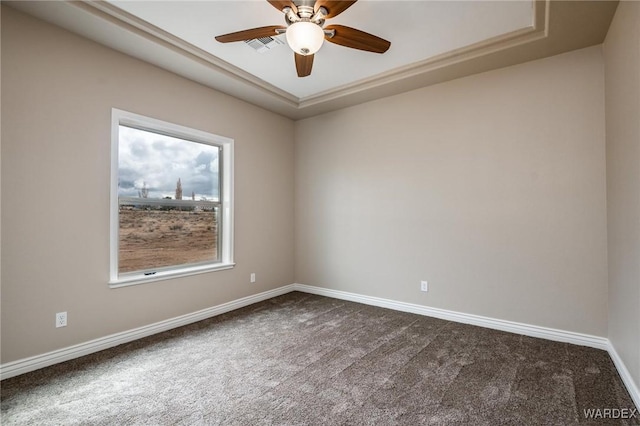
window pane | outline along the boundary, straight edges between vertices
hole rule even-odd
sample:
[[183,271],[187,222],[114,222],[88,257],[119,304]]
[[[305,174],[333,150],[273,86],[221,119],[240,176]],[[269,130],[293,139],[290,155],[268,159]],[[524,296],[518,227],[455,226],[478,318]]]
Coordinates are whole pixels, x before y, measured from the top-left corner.
[[177,182],[181,181],[183,199],[219,201],[219,147],[186,140],[120,125],[119,130],[118,165],[118,195],[128,197],[161,198],[175,198]]
[[119,246],[118,269],[119,273],[198,263],[219,261],[219,245],[220,151],[219,147],[163,135],[148,131],[120,125],[118,152]]
[[173,207],[120,206],[119,213],[120,218],[119,241],[119,272],[123,273],[171,266],[204,262],[213,262],[218,260],[218,208],[191,210],[183,210]]

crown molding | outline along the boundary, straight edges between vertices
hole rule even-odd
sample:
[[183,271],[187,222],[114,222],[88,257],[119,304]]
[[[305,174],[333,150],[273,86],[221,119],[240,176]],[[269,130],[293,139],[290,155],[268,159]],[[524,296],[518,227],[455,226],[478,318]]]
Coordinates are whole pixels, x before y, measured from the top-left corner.
[[455,64],[504,50],[516,47],[547,37],[548,33],[548,24],[549,4],[551,0],[536,0],[533,4],[533,18],[530,26],[481,41],[470,45],[428,58],[422,61],[396,68],[384,73],[311,96],[299,99],[299,107],[303,108],[372,89],[376,87],[400,81],[423,74]]
[[451,65],[488,54],[515,47],[546,37],[550,0],[535,0],[532,5],[533,9],[533,18],[530,26],[438,55],[416,63],[401,67],[364,79],[307,97],[300,98],[278,88],[261,79],[149,23],[105,1],[94,1],[83,0],[71,2],[72,5],[94,14],[111,23],[168,48],[177,49],[179,53],[203,62],[212,69],[238,81],[265,92],[299,110],[366,91],[376,87],[396,82]]
[[602,43],[617,6],[618,0],[587,1],[533,0],[534,11],[531,26],[495,37],[409,65],[307,97],[299,98],[203,50],[104,1],[75,1],[35,2],[4,1],[3,3],[81,35],[92,40],[234,97],[295,120],[305,118],[459,78],[550,56]]
[[194,60],[204,63],[211,69],[259,90],[263,91],[294,107],[298,107],[299,99],[295,96],[205,51],[131,14],[105,1],[80,0],[69,2],[70,5],[76,7],[93,14],[108,22],[164,47],[175,51]]

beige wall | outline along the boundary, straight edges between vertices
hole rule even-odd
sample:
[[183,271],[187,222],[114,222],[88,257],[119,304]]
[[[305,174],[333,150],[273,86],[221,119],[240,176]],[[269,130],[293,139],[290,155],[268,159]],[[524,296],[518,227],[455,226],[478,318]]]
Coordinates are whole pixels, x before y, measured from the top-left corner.
[[[7,8],[2,7],[2,317],[2,363],[42,353],[188,313],[293,282],[293,122],[160,69],[121,54]],[[235,269],[117,289],[109,289],[109,213],[110,119],[112,106],[118,108],[234,138],[236,159],[235,180]],[[66,328],[54,329],[54,313],[67,310],[70,324]],[[249,273],[257,273],[257,284],[249,284]]]
[[[295,282],[607,337],[607,300],[609,296],[609,336],[637,381],[640,370],[638,260],[638,186],[628,185],[630,175],[638,183],[638,102],[629,88],[638,88],[638,57],[627,53],[639,49],[625,32],[638,31],[638,4],[625,3],[617,15],[606,43],[608,201],[605,197],[605,80],[601,47],[595,47],[449,82],[304,120],[296,123],[76,36],[2,6],[2,144],[1,148],[2,218],[2,364],[202,309],[258,292]],[[236,269],[112,290],[107,287],[109,259],[109,125],[112,106],[236,139]],[[69,312],[69,327],[54,329],[54,312]],[[609,294],[607,287],[607,200],[609,209]],[[430,292],[420,293],[419,280],[429,279]],[[257,272],[258,283],[249,285],[249,272]],[[60,202],[66,196],[82,210]]]
[[626,1],[620,3],[604,44],[605,62],[607,187],[608,223],[609,305],[609,339],[624,362],[636,384],[640,387],[640,3]]
[[[607,336],[607,289],[603,58],[598,46],[453,81],[296,122],[296,135],[296,282],[485,316],[601,336]],[[421,278],[429,281],[429,293],[418,291]]]

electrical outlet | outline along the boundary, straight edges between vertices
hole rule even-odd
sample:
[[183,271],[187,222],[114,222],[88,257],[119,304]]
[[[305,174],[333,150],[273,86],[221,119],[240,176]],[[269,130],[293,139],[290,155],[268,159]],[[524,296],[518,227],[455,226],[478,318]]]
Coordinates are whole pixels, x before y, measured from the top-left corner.
[[421,281],[421,291],[426,292],[428,292],[428,282],[426,281]]
[[66,327],[67,325],[67,312],[59,312],[61,313],[56,313],[55,322],[56,328],[62,327]]
[[255,283],[256,281],[256,275],[255,273],[251,273],[250,276],[250,281],[251,283]]

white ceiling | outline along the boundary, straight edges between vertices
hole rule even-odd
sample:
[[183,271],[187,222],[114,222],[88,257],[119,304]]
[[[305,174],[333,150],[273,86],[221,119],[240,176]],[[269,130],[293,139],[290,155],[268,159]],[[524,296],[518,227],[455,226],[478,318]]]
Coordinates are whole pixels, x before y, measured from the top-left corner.
[[355,50],[325,42],[315,57],[312,75],[301,79],[296,75],[292,51],[285,44],[265,53],[258,53],[242,42],[222,44],[213,39],[217,35],[268,25],[285,25],[282,13],[263,0],[137,1],[2,1],[5,4],[112,48],[217,90],[293,119],[300,119],[461,77],[516,64],[602,43],[617,6],[617,0],[592,1],[510,0],[437,1],[361,0],[327,23],[345,25],[371,33],[390,41],[392,47],[383,55]]
[[[327,24],[347,25],[387,39],[392,43],[389,51],[382,55],[348,48],[326,42],[316,55],[311,77],[297,78],[292,52],[286,43],[264,53],[259,53],[243,42],[222,44],[216,41],[214,36],[251,28],[272,25],[285,25],[284,15],[264,0],[237,1],[109,1],[115,6],[213,55],[238,67],[298,98],[305,98],[438,55],[533,25],[533,2],[529,0],[505,1],[381,1],[361,0],[335,18],[327,20]],[[284,35],[277,36],[284,41]]]

